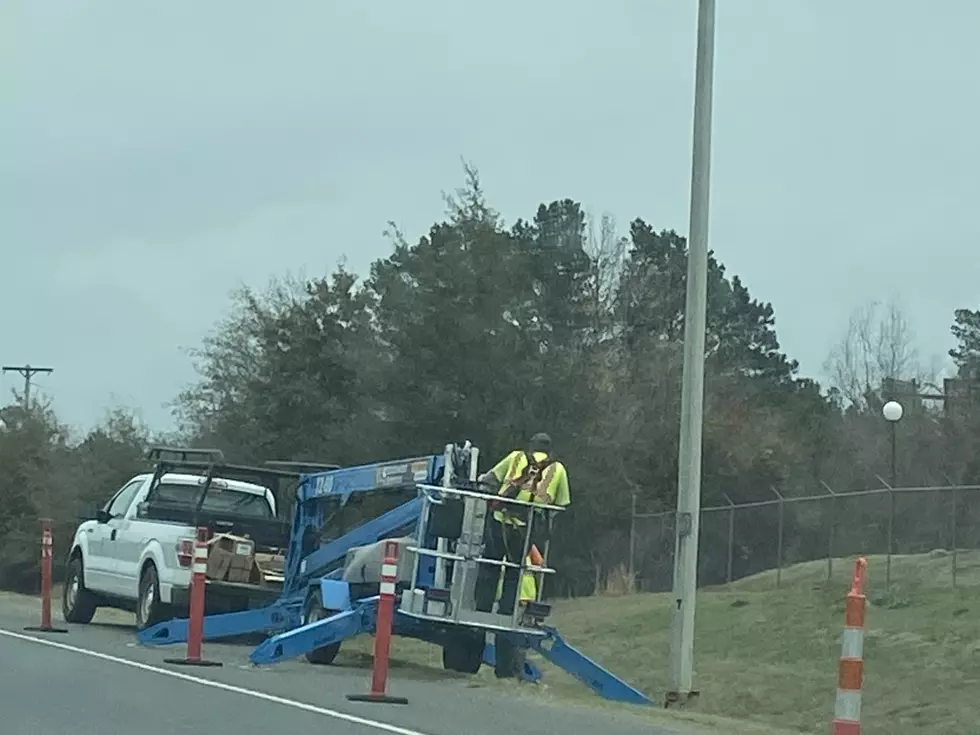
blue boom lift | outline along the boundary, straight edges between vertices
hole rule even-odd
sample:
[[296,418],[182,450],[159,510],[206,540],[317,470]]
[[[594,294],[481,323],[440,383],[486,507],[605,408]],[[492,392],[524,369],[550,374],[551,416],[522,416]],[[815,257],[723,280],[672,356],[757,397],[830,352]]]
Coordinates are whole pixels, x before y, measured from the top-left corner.
[[[477,480],[478,449],[465,445],[447,445],[443,454],[302,474],[299,478],[281,594],[266,607],[204,617],[203,636],[208,640],[257,633],[273,634],[251,652],[250,662],[261,666],[303,656],[316,665],[333,663],[343,641],[374,630],[380,584],[383,540],[395,538],[400,548],[393,634],[441,645],[445,669],[475,674],[483,663],[494,666],[498,655],[523,665],[523,678],[534,681],[540,677],[539,669],[523,659],[523,652],[531,649],[586,684],[605,699],[648,705],[652,700],[566,643],[554,628],[545,623],[551,607],[541,601],[544,577],[554,572],[546,562],[550,544],[546,539],[540,567],[527,563],[535,524],[550,526],[562,507],[537,505],[487,493]],[[354,494],[396,490],[411,491],[411,499],[321,546],[318,536],[325,522],[324,501],[334,497],[343,507]],[[537,582],[537,600],[519,603],[519,585],[515,585],[512,614],[476,610],[475,591],[478,570],[483,564],[516,569],[520,575],[533,574]],[[521,564],[482,557],[486,518],[496,510],[525,520]],[[137,634],[143,645],[163,645],[186,641],[187,619],[159,623]]]

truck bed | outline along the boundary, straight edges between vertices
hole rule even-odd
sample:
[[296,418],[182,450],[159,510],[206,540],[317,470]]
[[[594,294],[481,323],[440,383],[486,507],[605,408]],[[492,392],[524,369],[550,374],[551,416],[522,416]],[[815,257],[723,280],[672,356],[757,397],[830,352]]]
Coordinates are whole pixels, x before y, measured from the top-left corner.
[[139,515],[140,519],[180,524],[190,527],[206,526],[212,534],[226,533],[238,536],[246,536],[255,542],[256,549],[276,549],[283,548],[288,544],[290,531],[288,522],[275,518],[264,518],[226,513],[217,513],[182,504],[155,501],[143,505]]

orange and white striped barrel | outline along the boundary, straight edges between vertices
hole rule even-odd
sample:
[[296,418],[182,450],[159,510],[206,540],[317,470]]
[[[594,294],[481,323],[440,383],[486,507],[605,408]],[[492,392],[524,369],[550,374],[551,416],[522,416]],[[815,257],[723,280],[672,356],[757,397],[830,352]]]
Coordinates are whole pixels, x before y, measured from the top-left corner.
[[855,564],[851,587],[845,602],[845,625],[842,637],[842,648],[838,670],[838,679],[835,715],[832,725],[832,735],[860,735],[861,729],[860,723],[863,675],[863,646],[866,600],[863,590],[867,561],[861,557]]

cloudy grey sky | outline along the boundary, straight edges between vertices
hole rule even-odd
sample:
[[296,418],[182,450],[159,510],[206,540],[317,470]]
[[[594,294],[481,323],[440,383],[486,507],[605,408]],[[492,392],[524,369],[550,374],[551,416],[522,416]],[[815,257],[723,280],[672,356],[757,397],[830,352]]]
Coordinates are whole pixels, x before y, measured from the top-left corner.
[[[498,0],[492,4],[443,0],[146,2],[139,0],[5,0],[0,11],[0,75],[0,362],[51,365],[57,372],[40,380],[65,421],[89,427],[112,401],[137,406],[152,425],[165,429],[171,420],[163,404],[195,375],[183,349],[195,344],[224,312],[228,291],[241,282],[262,286],[273,273],[329,271],[343,255],[358,272],[389,250],[381,234],[386,220],[396,220],[412,240],[444,211],[440,193],[461,183],[460,156],[478,166],[491,201],[509,220],[531,214],[539,201],[569,196],[625,225],[633,216],[686,232],[696,7],[694,0]],[[870,299],[900,295],[927,355],[948,350],[952,309],[980,302],[978,220],[970,211],[980,192],[980,98],[977,94],[979,3],[863,0],[718,0],[711,245],[758,297],[774,302],[781,341],[809,375],[816,375],[852,308]],[[19,383],[9,374],[0,383],[4,394]]]

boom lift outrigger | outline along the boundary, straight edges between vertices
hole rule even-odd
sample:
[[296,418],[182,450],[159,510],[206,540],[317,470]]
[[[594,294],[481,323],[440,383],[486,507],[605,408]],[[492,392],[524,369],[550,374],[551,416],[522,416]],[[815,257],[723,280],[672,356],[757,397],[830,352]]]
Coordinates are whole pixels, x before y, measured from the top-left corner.
[[[259,609],[204,617],[204,638],[213,639],[259,632],[275,634],[256,647],[249,657],[253,664],[270,664],[304,655],[313,663],[332,663],[343,641],[374,630],[379,595],[382,540],[413,526],[414,535],[398,538],[400,549],[393,634],[442,645],[444,668],[475,674],[483,663],[494,666],[496,650],[486,637],[506,638],[514,649],[533,650],[607,699],[647,705],[652,700],[566,643],[554,628],[545,624],[551,607],[540,601],[544,578],[555,571],[547,563],[549,545],[546,541],[540,567],[527,562],[534,523],[550,523],[562,507],[544,506],[488,494],[476,481],[478,450],[467,443],[461,446],[447,445],[443,454],[301,475],[297,491],[282,591],[274,603]],[[321,500],[339,496],[342,506],[353,494],[395,489],[415,490],[414,498],[320,547],[315,542],[324,521]],[[476,611],[474,596],[477,571],[481,564],[514,568],[537,577],[537,600],[521,605],[515,598],[512,614]],[[525,516],[522,563],[492,560],[482,557],[484,524],[489,513],[504,504],[511,515]],[[174,620],[154,626],[138,634],[141,644],[160,645],[186,641],[187,620]],[[537,681],[541,672],[525,661],[523,678]]]

